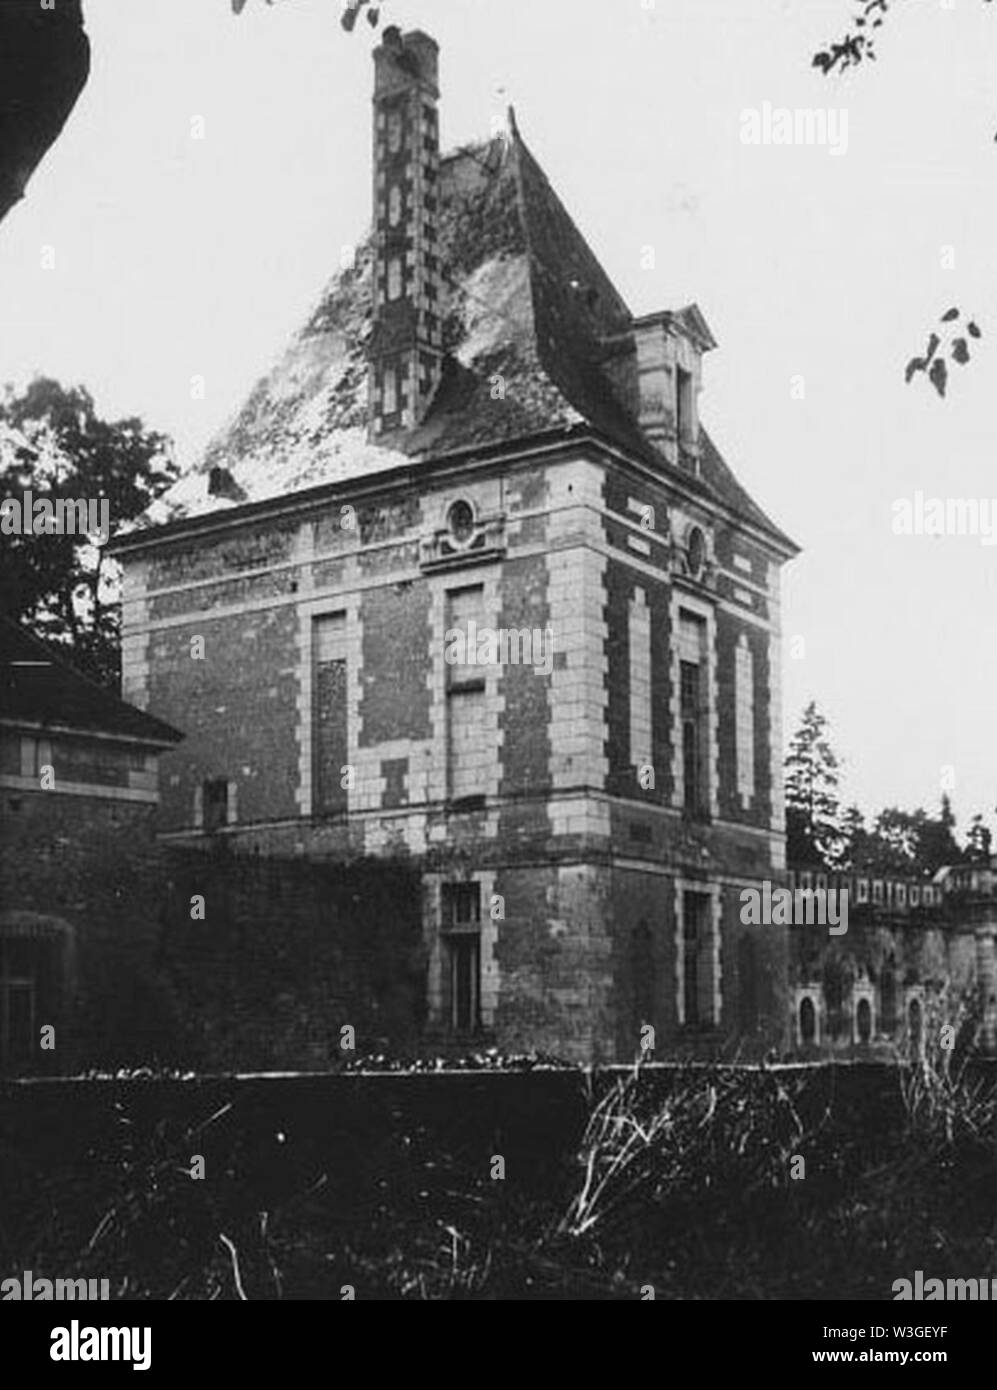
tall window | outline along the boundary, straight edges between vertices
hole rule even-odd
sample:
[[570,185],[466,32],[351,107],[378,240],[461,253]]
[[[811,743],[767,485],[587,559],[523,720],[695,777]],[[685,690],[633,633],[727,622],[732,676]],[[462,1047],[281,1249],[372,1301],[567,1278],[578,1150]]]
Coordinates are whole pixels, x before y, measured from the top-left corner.
[[346,614],[339,612],[321,615],[313,619],[312,644],[313,672],[312,705],[312,806],[315,815],[346,811],[349,803],[348,791],[343,787],[343,769],[349,762],[348,742]]
[[747,809],[754,794],[755,727],[754,712],[754,671],[753,658],[746,635],[741,633],[735,651],[735,730],[737,761],[737,786],[742,806]]
[[800,1003],[799,1010],[799,1031],[801,1044],[808,1045],[814,1043],[816,1036],[816,1015],[813,1002],[809,996],[804,996]]
[[481,939],[480,904],[480,885],[474,882],[443,886],[443,937],[447,1019],[449,1031],[459,1034],[474,1033],[480,1026]]
[[37,954],[34,941],[10,938],[0,941],[0,1067],[15,1069],[25,1066],[36,1058],[37,1029],[36,1025]]
[[699,815],[708,813],[710,808],[709,762],[710,751],[709,708],[709,668],[707,658],[707,629],[705,619],[681,610],[679,617],[679,707],[683,784],[683,803],[686,810]]
[[203,829],[209,833],[225,827],[229,819],[229,785],[226,779],[208,779],[203,784]]
[[475,654],[478,632],[484,624],[484,586],[478,585],[449,592],[447,596],[447,633],[461,633],[464,644],[464,660],[447,664],[447,751],[448,797],[451,802],[479,804],[484,800],[491,753],[484,735],[485,668],[468,658]]
[[637,587],[630,601],[628,627],[630,675],[630,762],[635,766],[649,765],[652,760],[651,737],[652,733],[651,668],[651,617],[643,589]]
[[683,995],[683,1010],[684,1024],[693,1027],[716,1023],[714,988],[714,950],[712,910],[712,901],[709,894],[693,891],[687,891],[682,893]]

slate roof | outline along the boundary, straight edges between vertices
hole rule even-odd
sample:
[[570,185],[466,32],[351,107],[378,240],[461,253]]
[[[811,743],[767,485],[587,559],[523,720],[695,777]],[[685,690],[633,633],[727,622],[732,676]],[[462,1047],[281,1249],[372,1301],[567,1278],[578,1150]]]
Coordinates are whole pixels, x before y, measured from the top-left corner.
[[[631,313],[523,142],[511,112],[509,132],[487,142],[462,148],[441,160],[439,245],[444,273],[443,328],[446,356],[440,388],[423,423],[367,441],[367,346],[371,328],[373,251],[370,235],[357,249],[355,264],[333,276],[309,320],[270,372],[259,381],[239,413],[210,443],[199,460],[150,508],[141,524],[157,525],[345,481],[455,453],[574,431],[594,432],[725,505],[795,552],[795,546],[748,496],[703,430],[701,479],[671,467],[637,428]],[[209,493],[209,474],[224,467],[235,484],[223,496]],[[694,305],[676,312],[702,321]],[[492,388],[496,375],[505,383],[502,399]]]
[[123,736],[153,745],[168,745],[180,742],[184,735],[166,723],[129,704],[110,691],[90,680],[58,657],[51,647],[6,618],[0,616],[0,719],[35,726],[65,727],[73,730]]

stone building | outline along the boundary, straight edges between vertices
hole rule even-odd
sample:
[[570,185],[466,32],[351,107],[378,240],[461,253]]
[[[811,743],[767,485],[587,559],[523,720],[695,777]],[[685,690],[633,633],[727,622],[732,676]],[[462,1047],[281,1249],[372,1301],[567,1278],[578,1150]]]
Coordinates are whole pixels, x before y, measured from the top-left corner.
[[[143,1051],[158,1008],[151,972],[158,934],[157,905],[162,861],[155,839],[159,756],[179,742],[181,735],[163,721],[130,706],[58,660],[51,649],[5,619],[0,619],[3,668],[0,690],[0,1071],[50,1068],[64,1074],[85,1063]],[[53,1046],[41,1048],[41,1028],[54,1028]]]
[[[800,911],[790,933],[789,978],[792,1015],[790,1050],[800,1055],[896,1056],[921,1053],[929,1041],[949,1047],[968,1045],[992,1056],[997,1050],[997,893],[997,873],[990,869],[964,865],[940,870],[933,880],[894,878],[858,873],[789,872],[788,888],[802,899],[813,895],[808,922]],[[830,894],[832,903],[847,894],[846,930],[833,934],[815,921],[821,894]],[[953,1029],[943,1044],[941,1029]]]
[[337,271],[309,320],[233,421],[137,528],[114,543],[124,567],[124,679],[127,698],[184,730],[185,741],[163,759],[162,832],[167,844],[225,839],[235,853],[345,861],[359,854],[408,857],[421,868],[429,1040],[543,1050],[582,1060],[631,1059],[650,1023],[657,1052],[783,1046],[790,1032],[786,931],[740,926],[739,891],[784,870],[780,711],[779,570],[797,549],[740,485],[699,419],[703,356],[717,345],[696,305],[634,316],[584,240],[510,118],[507,133],[442,156],[438,145],[438,47],[428,35],[387,29],[374,56],[373,231]]

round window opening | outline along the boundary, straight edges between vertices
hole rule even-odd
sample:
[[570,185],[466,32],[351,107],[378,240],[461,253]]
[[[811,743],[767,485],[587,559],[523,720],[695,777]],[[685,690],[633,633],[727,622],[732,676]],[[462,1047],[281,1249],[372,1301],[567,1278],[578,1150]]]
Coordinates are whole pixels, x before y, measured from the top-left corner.
[[462,499],[453,503],[450,507],[447,514],[448,527],[452,538],[460,545],[466,544],[472,536],[474,524],[474,511],[468,502]]
[[694,577],[699,577],[702,572],[705,561],[705,537],[700,527],[693,527],[690,531],[688,539],[688,565],[690,574]]

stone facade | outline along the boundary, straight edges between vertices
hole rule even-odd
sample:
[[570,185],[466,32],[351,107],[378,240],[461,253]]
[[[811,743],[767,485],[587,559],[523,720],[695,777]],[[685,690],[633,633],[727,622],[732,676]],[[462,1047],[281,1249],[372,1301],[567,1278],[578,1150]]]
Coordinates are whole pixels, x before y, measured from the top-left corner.
[[929,1044],[947,1051],[972,1046],[992,1056],[997,1049],[997,962],[995,956],[997,905],[992,872],[964,867],[941,870],[934,880],[884,878],[865,874],[797,872],[788,875],[792,892],[847,895],[847,931],[835,935],[817,922],[804,922],[802,910],[791,930],[790,969],[791,1047],[804,1056],[888,1057],[921,1053]]
[[116,551],[124,564],[124,693],[185,730],[185,744],[163,762],[162,836],[174,846],[223,839],[237,852],[346,862],[357,856],[405,857],[421,872],[427,1041],[539,1049],[584,1061],[629,1060],[639,1053],[767,1051],[788,1040],[787,933],[740,926],[739,891],[783,872],[778,585],[781,567],[797,550],[739,485],[699,422],[703,355],[716,345],[698,307],[633,317],[511,124],[507,136],[441,159],[436,148],[437,51],[428,36],[387,30],[374,62],[374,233],[234,423]]
[[[184,724],[186,741],[164,760],[160,832],[174,843],[223,834],[242,850],[284,856],[406,855],[423,864],[430,1020],[442,1033],[457,1025],[454,970],[477,971],[472,1019],[494,1041],[592,1059],[627,1058],[639,1047],[641,1023],[655,1026],[657,1047],[726,1042],[749,1028],[769,1045],[781,1042],[785,942],[765,928],[755,938],[738,927],[739,889],[781,871],[783,846],[771,751],[780,738],[773,699],[777,601],[769,586],[776,569],[764,542],[635,464],[563,448],[451,474],[365,497],[357,489],[287,507],[268,544],[266,523],[232,514],[146,538],[127,562],[124,681],[129,700]],[[553,646],[530,663],[464,664],[457,682],[445,656],[454,603],[472,602],[478,628],[539,634]],[[691,715],[702,742],[702,801],[687,800],[675,629],[688,612],[702,623],[701,707]],[[745,643],[753,655],[752,794],[739,794],[736,655]],[[447,889],[473,884],[477,960],[465,965],[446,908]],[[683,539],[695,524],[715,559],[694,578]],[[467,506],[473,519],[461,549],[446,554],[447,517]],[[632,604],[640,595],[643,658],[630,652]],[[711,981],[691,1020],[683,1017],[697,972]],[[694,924],[682,920],[690,903],[698,914],[695,967],[687,956]],[[206,825],[205,796],[222,796],[222,810]],[[633,746],[635,711],[644,721],[639,747]],[[653,506],[655,530],[641,526]]]
[[[130,707],[58,662],[47,647],[4,621],[2,639],[9,666],[0,699],[0,809],[3,853],[0,857],[0,1070],[49,1070],[65,1074],[83,1064],[117,1055],[147,1055],[147,1035],[156,1032],[160,998],[152,967],[159,935],[158,907],[163,886],[162,857],[156,841],[159,755],[181,739],[176,730]],[[54,1031],[41,1041],[44,1027]]]

